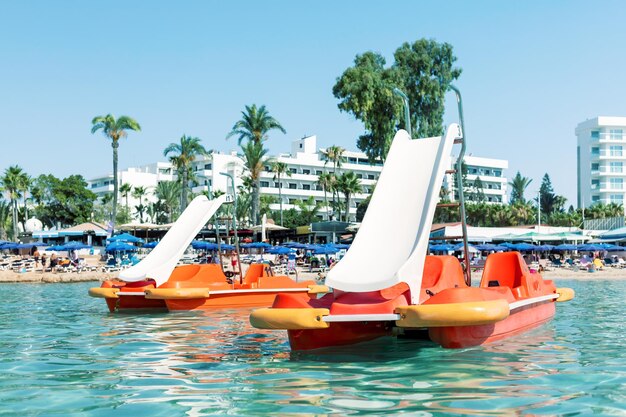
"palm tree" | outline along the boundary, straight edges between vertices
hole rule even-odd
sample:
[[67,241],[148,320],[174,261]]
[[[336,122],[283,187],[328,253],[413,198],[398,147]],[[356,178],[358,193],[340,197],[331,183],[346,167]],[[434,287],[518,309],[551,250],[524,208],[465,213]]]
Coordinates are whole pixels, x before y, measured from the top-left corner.
[[12,218],[13,238],[16,242],[18,239],[18,207],[17,203],[19,198],[22,196],[21,191],[23,188],[25,173],[19,166],[15,165],[6,169],[3,176],[0,179],[0,183],[9,197],[11,206]]
[[0,239],[6,240],[7,236],[6,230],[8,226],[11,210],[10,203],[0,199]]
[[264,166],[265,158],[268,150],[264,148],[261,142],[257,143],[253,141],[249,141],[244,145],[242,147],[245,165],[248,170],[252,186],[251,191],[251,200],[250,204],[251,208],[251,219],[254,224],[259,224],[260,220],[259,216],[260,212],[260,194],[259,192],[260,176]]
[[338,177],[337,182],[337,187],[338,192],[342,192],[345,197],[345,221],[348,222],[349,221],[350,199],[353,194],[362,192],[362,187],[358,178],[353,171],[348,171]]
[[516,176],[508,183],[511,187],[511,198],[510,203],[513,204],[518,202],[525,203],[524,193],[526,189],[532,181],[532,179],[522,176],[518,170]]
[[143,223],[143,211],[144,213],[146,207],[143,204],[143,199],[147,193],[147,188],[142,186],[136,186],[133,191],[132,194],[133,197],[139,200],[139,205],[134,207],[138,211],[140,223]]
[[274,174],[273,179],[278,182],[279,186],[279,193],[280,215],[280,225],[283,226],[283,207],[282,192],[282,188],[281,175],[285,174],[291,178],[291,172],[288,168],[287,163],[277,161],[273,161],[270,166],[271,170]]
[[119,140],[127,135],[127,130],[140,131],[141,128],[137,121],[127,116],[121,116],[117,119],[110,113],[105,116],[98,116],[93,119],[91,133],[101,130],[105,136],[111,140],[111,145],[113,149],[113,171],[114,183],[113,200],[112,221],[114,226],[117,211],[118,185],[118,154]]
[[[262,159],[268,151],[263,148],[263,143],[267,138],[268,131],[277,130],[286,133],[285,129],[282,126],[275,118],[271,116],[264,105],[258,107],[254,104],[251,106],[245,106],[245,111],[242,112],[242,118],[236,122],[227,137],[237,136],[239,145],[241,146],[246,160],[255,163]],[[260,223],[260,196],[259,192],[260,170],[257,175],[250,174],[255,183],[252,194],[252,220],[254,224]],[[256,172],[257,167],[252,165],[245,166],[251,173]],[[248,159],[246,153],[254,158]],[[246,144],[242,145],[243,140],[246,140]],[[255,146],[248,146],[251,142]]]
[[19,184],[20,191],[22,194],[23,199],[24,211],[23,226],[25,231],[26,220],[28,219],[28,205],[27,207],[28,200],[27,196],[33,184],[33,178],[24,172],[20,177]]
[[238,136],[238,145],[240,145],[244,139],[257,143],[260,143],[266,140],[268,132],[275,129],[280,131],[285,134],[286,132],[280,123],[273,117],[269,113],[266,109],[265,105],[262,105],[257,109],[256,103],[251,106],[245,106],[245,111],[242,111],[242,118],[236,122],[227,137]]
[[170,159],[177,171],[181,185],[180,193],[180,207],[182,213],[187,206],[187,193],[189,189],[189,182],[192,175],[192,164],[197,156],[205,156],[209,153],[200,142],[200,138],[183,135],[180,139],[180,143],[171,143],[164,149],[164,156],[171,154]]
[[167,213],[168,222],[172,222],[173,214],[177,200],[179,199],[180,193],[180,184],[176,182],[170,181],[162,181],[158,183],[154,192],[157,198],[163,205]]
[[321,186],[323,190],[324,194],[324,198],[326,210],[327,219],[330,220],[329,208],[327,196],[327,191],[331,189],[334,178],[332,174],[324,172],[318,176],[317,185]]
[[128,213],[129,211],[129,205],[128,198],[131,193],[132,189],[132,185],[128,183],[125,183],[121,185],[119,190],[121,195],[125,197],[126,203],[126,209]]
[[[332,174],[335,180],[339,177],[338,168],[342,166],[343,154],[345,153],[345,149],[337,145],[333,145],[325,150],[326,157],[325,166],[327,162],[331,161],[333,164],[333,170]],[[332,177],[331,182],[332,198],[333,206],[337,205],[336,204],[335,196],[338,200],[338,192],[334,186],[334,182]]]

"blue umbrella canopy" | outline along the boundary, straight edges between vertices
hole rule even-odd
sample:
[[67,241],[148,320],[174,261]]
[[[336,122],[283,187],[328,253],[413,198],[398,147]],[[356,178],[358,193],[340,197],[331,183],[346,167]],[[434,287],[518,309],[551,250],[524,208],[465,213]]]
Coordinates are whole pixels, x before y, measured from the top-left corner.
[[506,246],[498,245],[488,243],[484,244],[474,245],[475,248],[481,251],[507,251],[510,249]]
[[563,243],[565,244],[561,244],[554,247],[553,250],[558,251],[570,251],[577,250],[578,248],[578,246],[573,244],[569,244]]
[[0,246],[0,249],[13,249],[18,248],[19,244],[18,243],[8,242],[9,243],[5,243]]
[[246,248],[259,248],[263,249],[270,248],[273,246],[265,242],[254,242],[252,243],[244,244],[240,245],[241,247]]
[[118,252],[135,251],[138,249],[137,247],[121,241],[115,241],[111,243],[105,248],[106,253],[107,252]]
[[520,243],[518,244],[513,244],[507,247],[519,251],[530,251],[537,250],[538,247],[534,245],[526,243]]
[[545,244],[543,245],[539,245],[536,250],[545,252],[553,250],[555,246],[553,245]]
[[64,250],[63,247],[63,245],[54,245],[47,248],[46,247],[46,251],[59,251]]
[[[213,251],[218,250],[218,246],[217,243],[210,242],[204,241],[193,241],[191,245],[194,249],[198,250],[202,250]],[[233,245],[223,244],[220,245],[222,251],[227,250],[234,250],[235,248]]]
[[604,250],[606,249],[602,246],[598,244],[582,244],[577,246],[577,249],[583,251],[599,251]]
[[331,245],[339,249],[349,249],[351,245],[349,244],[347,244],[335,243]]
[[86,249],[90,249],[93,247],[90,245],[88,245],[81,242],[74,241],[59,245],[63,248],[58,250],[71,250]]
[[312,252],[316,254],[333,254],[338,253],[339,249],[333,247],[327,246],[317,246],[314,248],[312,248]]
[[286,242],[281,245],[281,246],[299,249],[306,249],[309,245],[297,242]]
[[430,250],[433,251],[439,252],[440,251],[445,251],[445,252],[453,250],[454,245],[443,243],[445,244],[438,244],[430,245]]
[[147,243],[146,243],[141,247],[146,248],[155,248],[159,242],[157,241],[152,241]]
[[32,242],[20,244],[16,247],[19,249],[25,248],[42,247],[49,246],[43,242],[39,241],[37,242]]
[[273,247],[266,250],[265,252],[269,254],[280,254],[282,255],[292,253],[296,251],[292,248],[290,248],[282,246],[276,246],[278,247]]
[[135,243],[139,242],[143,242],[143,239],[139,238],[128,233],[124,233],[112,237],[106,240],[112,242],[116,241],[127,242]]

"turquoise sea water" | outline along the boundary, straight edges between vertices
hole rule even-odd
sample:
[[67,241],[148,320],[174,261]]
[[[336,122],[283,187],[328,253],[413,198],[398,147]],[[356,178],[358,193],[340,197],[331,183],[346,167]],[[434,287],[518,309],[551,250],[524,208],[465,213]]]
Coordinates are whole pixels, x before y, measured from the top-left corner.
[[86,292],[92,283],[44,285],[40,284],[2,285],[3,297],[0,307],[0,415],[39,416],[188,416],[211,415],[391,415],[432,416],[455,415],[542,415],[549,416],[626,415],[626,332],[625,319],[626,281],[563,281],[557,284],[575,288],[578,297],[573,302],[558,304],[556,319],[538,329],[491,345],[459,350],[445,350],[427,342],[387,339],[319,355],[290,354],[285,333],[258,331],[249,326],[246,312],[232,311],[140,314],[109,314],[102,300],[88,298]]

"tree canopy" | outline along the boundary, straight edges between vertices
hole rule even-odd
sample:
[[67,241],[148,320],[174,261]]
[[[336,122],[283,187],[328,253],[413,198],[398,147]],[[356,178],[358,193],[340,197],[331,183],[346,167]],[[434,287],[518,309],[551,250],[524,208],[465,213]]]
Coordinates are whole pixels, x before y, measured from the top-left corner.
[[452,52],[452,46],[446,43],[440,44],[433,40],[420,39],[412,44],[404,43],[394,53],[395,62],[389,67],[385,67],[386,61],[379,53],[369,51],[356,56],[353,66],[345,70],[333,87],[333,95],[340,100],[338,106],[340,110],[349,113],[364,123],[365,131],[358,139],[357,146],[372,160],[385,159],[396,130],[404,126],[402,100],[393,93],[393,88],[397,87],[404,91],[409,98],[411,122],[416,128],[417,137],[441,136],[443,129],[444,97],[450,83],[461,75],[461,69],[453,66],[456,59]]

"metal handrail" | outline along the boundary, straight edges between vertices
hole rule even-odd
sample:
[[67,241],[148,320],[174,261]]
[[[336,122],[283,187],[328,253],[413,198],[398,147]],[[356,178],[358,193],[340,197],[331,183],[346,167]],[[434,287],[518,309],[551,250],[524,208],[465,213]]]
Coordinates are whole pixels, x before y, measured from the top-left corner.
[[403,99],[405,111],[405,128],[411,138],[412,136],[411,124],[410,117],[410,113],[409,100],[407,95],[397,87],[393,87],[393,92],[398,95]]
[[468,286],[471,286],[471,273],[468,240],[466,216],[464,196],[464,190],[462,176],[462,166],[466,148],[466,139],[462,103],[462,98],[459,89],[450,83],[449,88],[454,91],[457,99],[459,118],[461,129],[461,150],[460,150],[456,165],[457,184],[459,199],[459,208],[463,239],[463,250],[465,263],[464,268],[465,281]]

